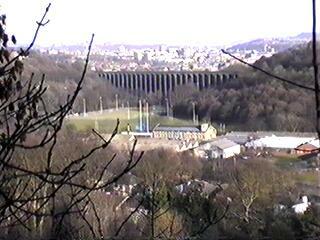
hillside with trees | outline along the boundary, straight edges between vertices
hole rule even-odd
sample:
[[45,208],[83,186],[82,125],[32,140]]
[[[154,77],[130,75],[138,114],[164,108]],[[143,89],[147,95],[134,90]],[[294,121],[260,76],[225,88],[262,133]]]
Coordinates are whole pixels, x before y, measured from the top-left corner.
[[[229,67],[226,71],[238,72],[239,78],[227,84],[221,89],[207,89],[200,92],[187,85],[178,87],[170,97],[174,116],[179,118],[192,119],[192,102],[196,102],[196,111],[201,121],[210,121],[218,124],[225,123],[228,129],[249,130],[310,131],[314,130],[313,120],[315,116],[314,109],[309,107],[313,105],[313,95],[309,92],[290,85],[284,84],[248,67],[239,64]],[[54,56],[38,52],[34,52],[25,60],[25,69],[24,75],[27,79],[33,71],[39,80],[42,73],[46,73],[46,84],[49,85],[47,99],[51,106],[57,106],[66,99],[67,95],[74,90],[83,65],[81,61],[72,61],[66,56],[60,56],[59,60]],[[258,60],[255,65],[274,74],[307,86],[312,86],[312,75],[313,77],[311,44],[305,44],[276,54],[269,58],[264,57]],[[102,96],[104,108],[110,108],[115,106],[115,94],[119,95],[120,105],[129,101],[133,107],[138,101],[138,96],[131,95],[127,92],[116,88],[106,81],[99,78],[95,72],[89,70],[83,86],[73,108],[73,112],[83,112],[83,98],[86,98],[87,110],[92,111],[99,110],[99,97]],[[152,104],[158,104],[162,100],[157,96],[153,95],[147,96],[142,95],[142,98],[147,99]]]
[[[47,92],[46,99],[51,107],[58,106],[66,100],[67,96],[75,90],[78,80],[81,75],[84,64],[83,60],[74,60],[69,56],[61,54],[57,55],[50,55],[46,53],[41,53],[38,51],[32,51],[28,57],[24,60],[25,66],[25,70],[23,73],[23,78],[30,79],[31,73],[35,73],[35,79],[40,80],[43,73],[46,77],[45,85],[48,87]],[[99,101],[100,95],[103,99],[105,109],[106,108],[114,107],[114,102],[115,94],[120,92],[110,84],[99,78],[96,73],[88,69],[86,77],[84,81],[83,87],[73,107],[73,112],[83,112],[83,98],[86,98],[87,110],[94,111],[99,109]]]
[[[245,130],[274,130],[297,131],[313,131],[314,110],[311,106],[313,105],[313,94],[305,90],[286,84],[284,84],[260,72],[239,64],[229,68],[238,72],[239,78],[222,89],[210,89],[200,93],[195,91],[189,94],[184,93],[183,97],[176,97],[174,103],[174,111],[177,116],[186,117],[192,113],[192,107],[190,103],[193,101],[197,101],[197,109],[200,119],[206,119],[211,121],[224,123],[230,127]],[[312,86],[312,57],[310,43],[284,52],[278,53],[269,58],[262,58],[254,64],[265,70],[295,82],[308,86]]]
[[[314,110],[310,107],[313,103],[313,95],[309,92],[290,85],[284,84],[248,67],[239,64],[230,67],[227,71],[237,72],[239,78],[229,83],[223,89],[208,89],[200,92],[189,86],[179,86],[170,98],[174,116],[187,119],[192,119],[192,102],[196,102],[196,110],[200,120],[226,124],[228,129],[249,130],[272,130],[295,131],[313,131]],[[26,59],[24,76],[28,77],[33,71],[39,79],[42,73],[46,72],[46,82],[49,86],[47,99],[51,106],[56,106],[65,100],[68,94],[74,90],[83,65],[81,61],[70,62],[66,56],[61,56],[59,61],[51,55],[34,52]],[[262,58],[254,64],[265,70],[286,78],[298,83],[310,86],[312,85],[312,57],[310,44],[306,44],[276,54],[269,58]],[[115,94],[118,94],[122,102],[130,101],[133,105],[138,100],[138,96],[132,96],[127,92],[116,88],[106,81],[99,78],[95,72],[89,71],[84,83],[83,89],[73,108],[73,112],[83,112],[83,98],[86,99],[88,111],[99,110],[99,97],[102,96],[105,108],[115,107]],[[156,96],[141,96],[148,99],[151,104],[157,104],[161,100]]]

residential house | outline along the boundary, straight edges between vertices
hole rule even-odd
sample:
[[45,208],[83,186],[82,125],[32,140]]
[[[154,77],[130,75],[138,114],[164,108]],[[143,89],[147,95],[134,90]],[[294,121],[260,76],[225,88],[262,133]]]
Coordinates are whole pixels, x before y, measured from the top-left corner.
[[307,196],[303,196],[302,198],[302,202],[294,205],[293,204],[292,208],[296,214],[304,214],[305,212],[311,204],[308,200]]
[[205,197],[209,197],[211,195],[215,195],[228,187],[228,184],[220,184],[216,182],[208,182],[204,180],[203,180],[194,179],[176,186],[177,191],[182,195],[186,195],[191,192],[197,192],[201,194],[201,195]]
[[305,144],[301,144],[295,148],[296,153],[299,155],[304,155],[308,154],[315,153],[319,152],[319,148],[316,146],[310,143],[303,143]]

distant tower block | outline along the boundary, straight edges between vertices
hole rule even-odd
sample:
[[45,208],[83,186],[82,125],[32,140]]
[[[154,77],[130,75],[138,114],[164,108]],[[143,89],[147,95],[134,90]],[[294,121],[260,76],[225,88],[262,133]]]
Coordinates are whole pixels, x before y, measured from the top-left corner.
[[189,84],[200,91],[210,88],[221,88],[230,82],[236,81],[238,77],[237,73],[218,72],[200,71],[119,71],[117,72],[99,73],[99,77],[103,78],[117,88],[121,88],[133,92],[148,94],[157,93],[161,94],[163,97],[167,97],[172,92],[174,92],[177,86]]

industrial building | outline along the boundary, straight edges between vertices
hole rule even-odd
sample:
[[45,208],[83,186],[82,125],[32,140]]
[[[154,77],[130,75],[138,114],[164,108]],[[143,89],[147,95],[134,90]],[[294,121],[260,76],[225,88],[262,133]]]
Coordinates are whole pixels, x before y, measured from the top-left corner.
[[157,138],[173,140],[190,141],[201,141],[210,140],[216,138],[217,132],[217,131],[212,125],[208,124],[202,124],[198,126],[163,126],[159,125],[154,128],[152,132],[152,134],[153,138]]

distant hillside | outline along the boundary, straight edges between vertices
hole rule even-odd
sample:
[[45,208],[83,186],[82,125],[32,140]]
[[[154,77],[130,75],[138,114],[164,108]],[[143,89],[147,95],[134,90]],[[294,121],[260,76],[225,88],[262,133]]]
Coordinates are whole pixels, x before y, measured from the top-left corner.
[[308,43],[311,39],[311,33],[302,33],[296,36],[282,38],[262,39],[258,39],[243,43],[237,44],[229,48],[229,50],[235,51],[240,50],[249,50],[263,51],[267,45],[270,48],[274,48],[277,52],[286,50],[295,46]]
[[289,38],[298,39],[304,40],[306,41],[310,41],[312,38],[312,33],[301,33],[296,36],[292,37]]
[[[269,58],[264,57],[256,61],[255,65],[257,65],[261,67],[263,66],[272,69],[276,68],[280,66],[284,68],[285,69],[293,69],[297,71],[304,71],[311,67],[312,67],[312,51],[311,44],[306,44],[298,46],[291,48],[283,52],[280,52],[276,54]],[[318,46],[320,47],[320,45],[318,42]],[[320,48],[319,51],[320,53]]]

